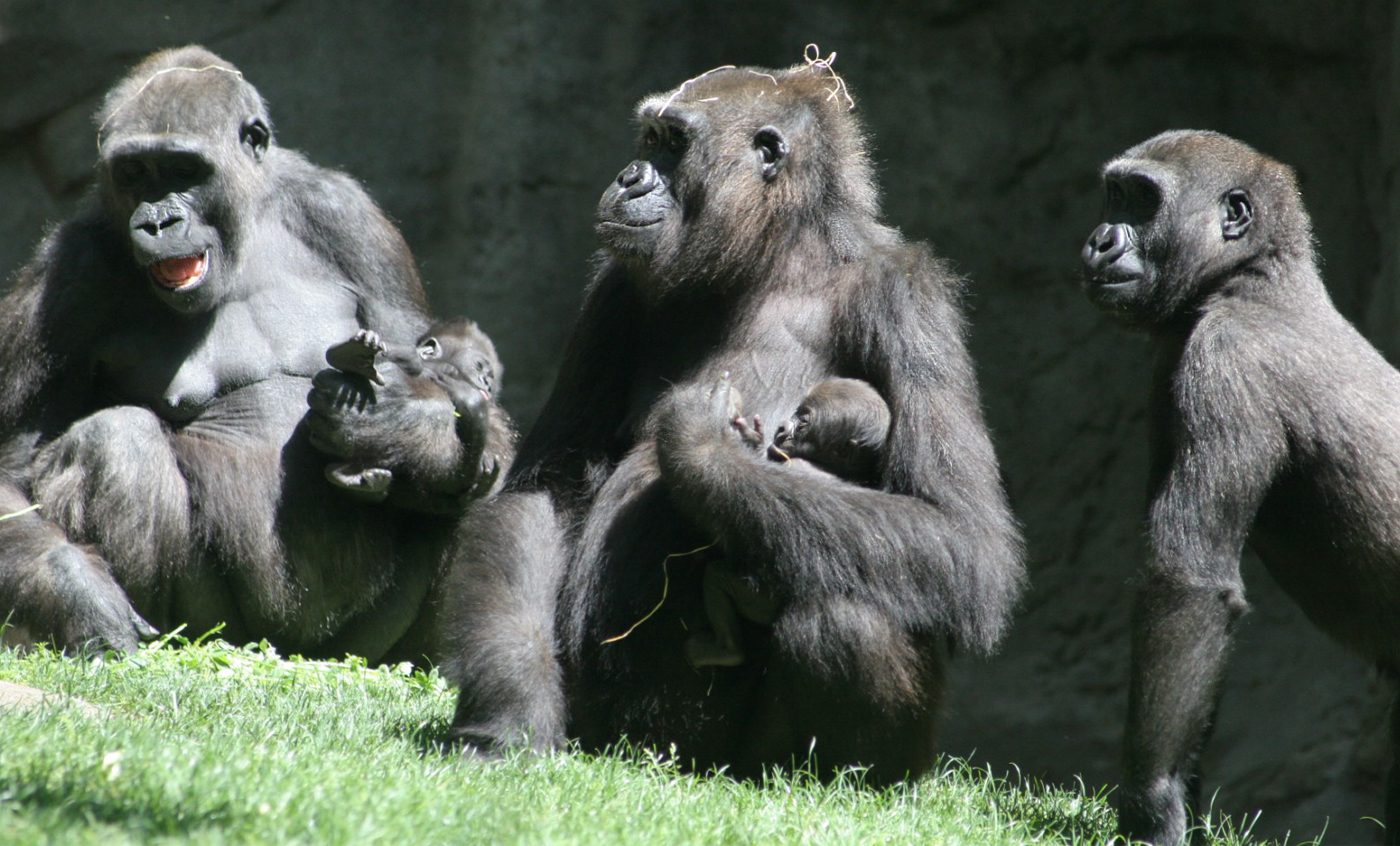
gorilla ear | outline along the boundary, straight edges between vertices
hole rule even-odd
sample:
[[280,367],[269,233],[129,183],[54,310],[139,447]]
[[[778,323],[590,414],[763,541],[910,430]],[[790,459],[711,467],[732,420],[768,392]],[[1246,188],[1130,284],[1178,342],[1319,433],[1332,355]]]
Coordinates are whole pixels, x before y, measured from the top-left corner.
[[240,131],[240,142],[246,148],[255,161],[261,161],[271,141],[271,132],[265,123],[259,118],[252,118],[243,125]]
[[1241,189],[1233,189],[1225,194],[1221,199],[1222,235],[1227,240],[1235,240],[1244,236],[1248,231],[1252,223],[1253,213],[1251,200],[1247,192]]
[[424,360],[431,360],[439,358],[442,354],[441,345],[437,338],[433,336],[428,336],[418,345],[417,350],[420,358]]
[[759,154],[763,179],[768,182],[776,178],[783,168],[787,157],[790,151],[788,143],[781,131],[770,125],[759,130],[754,137],[754,146]]

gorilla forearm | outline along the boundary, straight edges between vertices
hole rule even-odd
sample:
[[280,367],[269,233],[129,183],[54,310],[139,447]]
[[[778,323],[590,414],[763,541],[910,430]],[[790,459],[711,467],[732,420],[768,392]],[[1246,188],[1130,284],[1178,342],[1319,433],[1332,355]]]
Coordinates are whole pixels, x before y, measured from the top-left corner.
[[800,480],[790,468],[756,458],[752,453],[713,435],[663,428],[658,447],[662,476],[679,508],[722,542],[744,550],[744,560],[762,561],[779,594],[797,601],[850,596],[880,610],[910,632],[951,632],[964,647],[980,652],[990,651],[998,641],[1010,615],[1006,595],[1016,584],[1005,584],[1004,570],[987,564],[1007,557],[1002,537],[975,523],[961,519],[918,497],[867,489],[829,476],[803,473]]

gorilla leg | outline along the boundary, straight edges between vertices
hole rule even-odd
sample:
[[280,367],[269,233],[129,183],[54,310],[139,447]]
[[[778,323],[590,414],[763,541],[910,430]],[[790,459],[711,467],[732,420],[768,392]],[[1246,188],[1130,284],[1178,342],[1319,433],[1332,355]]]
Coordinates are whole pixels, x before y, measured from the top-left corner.
[[1156,844],[1180,844],[1189,826],[1189,814],[1196,810],[1196,757],[1207,736],[1214,715],[1221,675],[1226,661],[1234,623],[1246,609],[1241,585],[1182,584],[1155,574],[1142,586],[1134,613],[1125,782],[1120,800],[1119,829],[1122,834]]
[[541,492],[507,494],[474,505],[465,515],[449,561],[442,609],[444,654],[451,657],[442,666],[444,676],[458,685],[461,690],[451,732],[476,751],[494,754],[506,746],[524,744],[541,751],[563,743],[566,718],[555,631],[557,597],[567,559],[567,539],[549,494]]
[[756,772],[766,761],[804,765],[810,753],[822,775],[850,766],[870,767],[866,780],[873,785],[888,784],[927,770],[936,756],[937,728],[941,715],[947,656],[943,634],[917,639],[873,606],[843,598],[828,598],[823,602],[801,603],[785,610],[776,623],[769,665],[736,769],[740,772]]
[[30,503],[19,489],[9,484],[0,484],[0,512],[8,515],[0,524],[0,595],[11,600],[12,616],[7,621],[17,628],[4,634],[4,644],[21,644],[49,640],[64,646],[88,646],[134,651],[140,639],[156,636],[157,631],[136,612],[123,590],[112,577],[106,562],[88,549],[70,543],[59,528],[29,507]]
[[64,530],[72,540],[93,545],[110,564],[113,575],[141,610],[164,625],[171,573],[185,566],[191,551],[189,493],[160,420],[146,409],[128,406],[105,409],[76,422],[58,439],[44,447],[33,460],[33,491],[46,516]]

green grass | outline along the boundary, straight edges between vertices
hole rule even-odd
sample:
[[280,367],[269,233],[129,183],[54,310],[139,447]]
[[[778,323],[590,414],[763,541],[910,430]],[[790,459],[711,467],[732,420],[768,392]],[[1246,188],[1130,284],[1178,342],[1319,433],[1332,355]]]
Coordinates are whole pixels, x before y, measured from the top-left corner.
[[[125,660],[66,658],[42,649],[23,655],[0,649],[0,678],[87,700],[101,710],[95,716],[60,700],[35,708],[0,708],[0,843],[236,842],[241,843],[600,843],[604,844],[883,843],[993,844],[1106,842],[1113,831],[1113,813],[1103,791],[1088,792],[1009,783],[955,760],[913,784],[881,791],[861,787],[858,772],[826,785],[799,774],[774,774],[762,786],[685,773],[663,755],[636,751],[607,755],[517,756],[496,764],[461,759],[433,748],[451,713],[454,695],[438,676],[401,668],[366,668],[363,663],[282,659],[264,645],[237,648],[215,641],[178,648],[158,643]],[[1230,844],[1253,842],[1226,826],[1210,842]]]

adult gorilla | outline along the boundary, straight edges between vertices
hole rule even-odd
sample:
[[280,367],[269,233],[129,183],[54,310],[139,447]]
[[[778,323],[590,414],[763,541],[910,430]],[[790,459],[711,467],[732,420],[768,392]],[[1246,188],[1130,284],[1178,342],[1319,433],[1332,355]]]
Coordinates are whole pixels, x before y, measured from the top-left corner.
[[[0,306],[0,512],[18,515],[0,522],[0,621],[8,613],[20,632],[70,648],[88,644],[128,650],[159,629],[184,622],[196,633],[222,622],[230,639],[268,637],[287,649],[328,654],[350,649],[375,659],[398,643],[408,653],[425,649],[418,613],[432,572],[433,528],[402,532],[403,512],[335,494],[322,475],[326,459],[310,447],[302,421],[313,374],[324,368],[325,349],[368,326],[394,342],[409,343],[427,326],[423,293],[411,255],[399,234],[353,180],[275,146],[265,104],[236,68],[198,46],[153,54],[110,92],[98,116],[99,188],[85,210],[49,233]],[[385,461],[417,503],[451,497],[462,467],[478,466],[457,439],[450,400],[435,405],[387,402],[385,413],[399,408],[395,461]]]
[[[998,643],[1022,579],[1021,547],[983,420],[957,301],[962,282],[927,250],[880,223],[865,145],[843,85],[823,60],[785,70],[718,69],[639,104],[640,152],[602,195],[598,227],[604,248],[551,398],[525,442],[504,493],[464,525],[445,613],[452,652],[445,671],[462,688],[454,731],[479,752],[522,741],[545,748],[570,735],[595,749],[622,738],[676,747],[685,760],[751,775],[767,763],[804,759],[814,743],[822,768],[866,763],[879,781],[919,772],[932,761],[947,643],[983,653]],[[819,380],[834,375],[867,380],[888,401],[893,417],[877,490],[783,466],[744,446],[730,419],[729,383],[741,393],[748,413],[781,420]],[[712,544],[782,607],[775,625],[743,633],[748,660],[734,668],[694,671],[683,658],[688,634],[706,626],[701,587],[704,557],[678,555]]]

